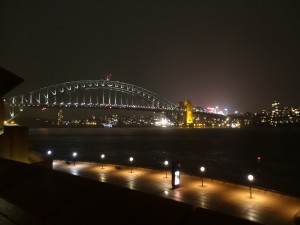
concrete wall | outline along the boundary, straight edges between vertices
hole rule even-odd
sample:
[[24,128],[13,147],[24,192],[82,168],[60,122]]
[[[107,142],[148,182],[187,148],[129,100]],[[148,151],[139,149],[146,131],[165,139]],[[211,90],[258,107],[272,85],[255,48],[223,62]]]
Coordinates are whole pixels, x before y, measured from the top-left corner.
[[4,107],[4,102],[2,98],[0,98],[0,135],[4,134],[3,133],[4,125],[5,112]]
[[29,151],[29,154],[28,159],[30,164],[32,164],[43,167],[51,169],[53,168],[53,160],[52,158],[48,158],[37,152],[33,151]]
[[0,137],[0,157],[17,161],[26,163],[30,162],[28,161],[29,147],[30,147],[28,133],[28,127],[16,126],[4,126],[4,132]]

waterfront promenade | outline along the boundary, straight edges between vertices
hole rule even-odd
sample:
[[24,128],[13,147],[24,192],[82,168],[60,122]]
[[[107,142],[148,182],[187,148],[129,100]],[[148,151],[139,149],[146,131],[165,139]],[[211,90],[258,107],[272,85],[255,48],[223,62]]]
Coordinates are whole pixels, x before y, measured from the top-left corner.
[[204,178],[202,187],[202,178],[181,173],[181,182],[179,188],[173,189],[171,181],[171,173],[164,170],[155,170],[151,169],[121,166],[84,162],[79,162],[68,164],[65,161],[53,160],[53,169],[59,171],[96,180],[135,190],[178,201],[188,203],[195,207],[199,207],[223,213],[267,225],[292,225],[293,224],[295,214],[300,210],[300,199],[295,197],[255,188],[252,187],[252,198],[250,198],[250,187]]

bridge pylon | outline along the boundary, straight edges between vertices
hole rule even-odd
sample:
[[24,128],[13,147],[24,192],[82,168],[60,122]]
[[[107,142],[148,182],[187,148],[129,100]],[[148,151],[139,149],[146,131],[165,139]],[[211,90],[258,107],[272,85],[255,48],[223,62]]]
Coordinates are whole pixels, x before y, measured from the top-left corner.
[[187,100],[183,102],[181,100],[178,104],[178,108],[183,110],[179,110],[178,114],[177,115],[177,119],[180,125],[181,124],[183,126],[189,127],[193,126],[193,108],[192,104],[190,100]]
[[185,121],[186,126],[192,126],[193,124],[193,111],[192,111],[193,109],[192,104],[190,100],[186,100],[184,103],[185,108],[186,112]]

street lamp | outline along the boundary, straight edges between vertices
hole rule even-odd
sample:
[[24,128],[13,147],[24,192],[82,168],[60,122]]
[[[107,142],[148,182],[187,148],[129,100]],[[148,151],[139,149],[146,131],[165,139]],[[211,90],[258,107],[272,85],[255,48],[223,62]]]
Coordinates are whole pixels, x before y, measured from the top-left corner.
[[75,152],[73,152],[72,157],[73,155],[73,161],[75,167],[75,158],[77,157],[77,153]]
[[[169,163],[166,159],[164,162],[164,164],[166,167],[167,169],[167,167]],[[169,171],[166,170],[166,176],[165,176],[167,179],[167,172]]]
[[50,150],[49,151],[48,149],[47,154],[49,157],[52,155],[52,151]]
[[131,174],[132,172],[132,165],[133,157],[130,157],[129,160],[131,164]]
[[252,198],[252,181],[254,180],[254,176],[250,174],[248,176],[249,183],[250,185],[249,184],[250,194],[250,198]]
[[[102,158],[102,162],[105,157],[105,154],[101,154],[101,160]],[[102,170],[103,168],[103,162],[102,163]]]
[[201,166],[203,167],[200,167],[201,174],[202,186],[203,188],[203,174],[205,171],[205,167]]

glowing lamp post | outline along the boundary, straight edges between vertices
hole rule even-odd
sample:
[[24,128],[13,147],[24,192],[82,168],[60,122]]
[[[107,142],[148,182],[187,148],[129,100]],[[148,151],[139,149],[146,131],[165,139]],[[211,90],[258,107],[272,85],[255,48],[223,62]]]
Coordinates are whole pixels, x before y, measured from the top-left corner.
[[[169,163],[166,159],[164,162],[164,164],[166,167],[166,169]],[[167,169],[166,172],[166,176],[165,176],[167,179]]]
[[101,154],[101,157],[100,155],[102,162],[102,170],[103,168],[103,159],[105,158],[105,154]]
[[131,174],[132,172],[132,167],[133,157],[130,157],[129,159],[131,166]]
[[52,152],[53,151],[49,150],[47,152],[47,157],[49,160],[49,162],[50,160],[53,165],[53,159]]
[[72,157],[73,155],[73,161],[75,167],[75,158],[77,157],[77,153],[75,152],[73,152]]
[[202,186],[203,188],[203,176],[205,175],[203,175],[205,171],[205,167],[201,166],[203,167],[200,167],[201,174]]
[[47,154],[49,157],[52,155],[52,151],[50,150],[49,151],[48,149]]
[[254,180],[254,176],[250,174],[249,176],[248,174],[248,178],[250,185],[249,184],[250,193],[250,198],[252,198],[252,181]]

